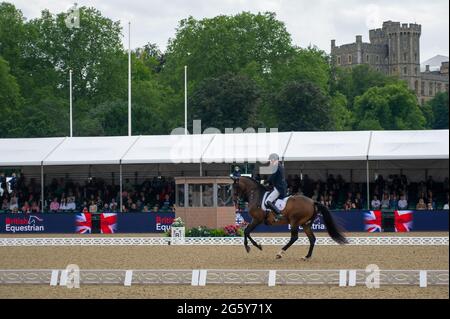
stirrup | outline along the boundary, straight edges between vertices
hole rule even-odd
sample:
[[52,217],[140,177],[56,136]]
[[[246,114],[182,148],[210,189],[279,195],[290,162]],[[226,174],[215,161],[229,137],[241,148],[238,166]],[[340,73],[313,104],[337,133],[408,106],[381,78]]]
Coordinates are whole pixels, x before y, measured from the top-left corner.
[[278,214],[277,212],[274,212],[275,218],[274,216],[274,221],[276,222],[282,219],[283,218],[283,214],[281,213]]

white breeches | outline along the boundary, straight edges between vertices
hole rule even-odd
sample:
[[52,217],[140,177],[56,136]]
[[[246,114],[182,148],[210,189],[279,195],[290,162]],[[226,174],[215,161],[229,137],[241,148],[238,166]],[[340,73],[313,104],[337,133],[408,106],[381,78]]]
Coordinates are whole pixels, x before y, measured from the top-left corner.
[[268,201],[272,202],[277,199],[278,199],[278,198],[280,194],[276,188],[274,187],[273,191],[267,196],[266,201],[266,202]]

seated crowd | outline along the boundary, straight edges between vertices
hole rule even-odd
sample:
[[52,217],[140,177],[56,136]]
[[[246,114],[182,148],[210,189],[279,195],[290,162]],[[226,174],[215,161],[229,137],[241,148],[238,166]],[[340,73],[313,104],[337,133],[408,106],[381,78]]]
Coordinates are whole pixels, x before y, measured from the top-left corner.
[[[120,212],[120,190],[118,185],[108,185],[101,179],[91,178],[82,185],[61,178],[52,180],[51,184],[45,187],[44,194],[44,212],[84,211],[93,213],[100,212]],[[132,184],[129,179],[126,179],[122,189],[122,212],[173,212],[175,181],[156,177],[139,184]],[[37,213],[42,211],[40,186],[33,177],[28,183],[23,175],[12,182],[6,183],[1,178],[0,191],[0,212],[12,212]]]
[[[175,186],[173,179],[155,178],[147,180],[140,184],[132,183],[126,178],[120,195],[119,185],[108,184],[102,179],[90,178],[82,185],[63,178],[53,180],[44,190],[44,212],[82,211],[94,213],[99,212],[120,212],[120,196],[122,196],[122,212],[173,212],[174,208]],[[415,183],[409,182],[405,175],[390,175],[386,180],[380,174],[375,181],[369,185],[371,195],[370,208],[374,210],[403,210],[408,209],[425,210],[448,209],[449,191],[448,178],[442,183],[436,183],[430,175],[426,181]],[[289,194],[301,194],[321,203],[332,210],[349,210],[367,209],[366,184],[360,183],[346,182],[340,174],[335,178],[331,173],[325,181],[311,179],[305,174],[302,179],[297,175],[287,177]],[[13,178],[7,184],[3,173],[0,173],[0,212],[14,212],[37,213],[41,211],[41,198],[40,184],[32,177],[28,182],[23,175],[17,177],[13,173]],[[256,179],[262,179],[257,174]],[[241,210],[246,210],[244,205]]]

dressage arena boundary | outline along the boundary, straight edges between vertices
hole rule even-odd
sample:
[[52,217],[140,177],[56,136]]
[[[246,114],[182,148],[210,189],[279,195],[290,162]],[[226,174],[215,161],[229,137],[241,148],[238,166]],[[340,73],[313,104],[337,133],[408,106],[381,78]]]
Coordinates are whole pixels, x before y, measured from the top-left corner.
[[[79,285],[102,284],[100,285],[111,284],[128,286],[135,285],[162,285],[169,284],[199,286],[212,285],[231,285],[235,284],[242,285],[266,285],[270,286],[281,285],[336,285],[340,287],[365,285],[370,273],[363,269],[345,270],[252,270],[214,269],[208,270],[202,269],[184,270],[80,270],[36,269],[38,270],[0,270],[0,284],[10,285],[15,284],[46,284],[52,286],[69,286],[77,281]],[[379,270],[379,285],[413,285],[421,287],[449,285],[449,270]]]
[[[29,246],[127,246],[176,245],[243,245],[243,237],[189,237],[181,238],[159,237],[87,237],[83,238],[79,237],[17,238],[0,238],[0,247]],[[449,246],[449,237],[348,237],[349,245],[374,246],[387,246],[396,245],[419,246]],[[284,245],[289,241],[290,237],[253,237],[256,241],[263,245]],[[329,237],[317,237],[316,245],[338,245]],[[293,244],[298,245],[309,245],[309,240],[305,237],[301,237]]]

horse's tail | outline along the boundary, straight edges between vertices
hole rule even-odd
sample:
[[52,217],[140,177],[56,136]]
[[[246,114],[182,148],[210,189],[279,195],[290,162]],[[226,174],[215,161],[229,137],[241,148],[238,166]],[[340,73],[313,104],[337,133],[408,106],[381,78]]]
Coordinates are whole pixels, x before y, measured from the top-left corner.
[[347,239],[344,236],[340,231],[337,226],[330,212],[327,207],[322,204],[318,202],[314,202],[317,207],[320,213],[322,214],[327,231],[333,240],[337,242],[339,244],[344,244],[348,243]]

